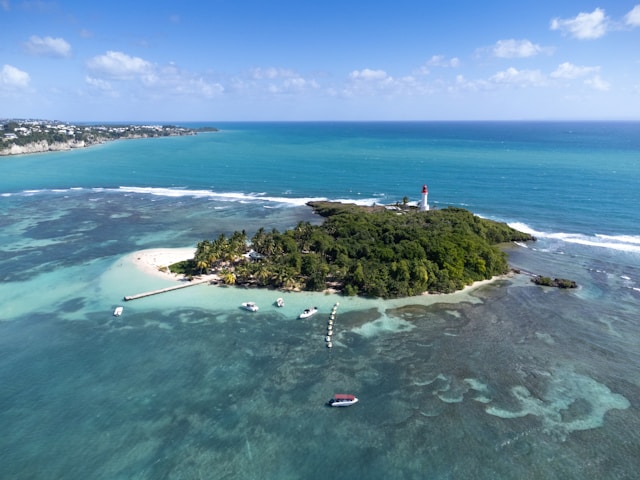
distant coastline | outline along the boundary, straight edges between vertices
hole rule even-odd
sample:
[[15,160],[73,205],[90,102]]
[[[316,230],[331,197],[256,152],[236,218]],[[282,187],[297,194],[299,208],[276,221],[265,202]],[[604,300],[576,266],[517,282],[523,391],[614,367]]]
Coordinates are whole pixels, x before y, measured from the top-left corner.
[[195,135],[200,132],[215,132],[219,130],[213,127],[188,128],[171,125],[78,125],[54,121],[38,120],[0,120],[0,156],[7,156],[70,150],[78,148],[84,148],[120,139],[133,139],[175,136]]

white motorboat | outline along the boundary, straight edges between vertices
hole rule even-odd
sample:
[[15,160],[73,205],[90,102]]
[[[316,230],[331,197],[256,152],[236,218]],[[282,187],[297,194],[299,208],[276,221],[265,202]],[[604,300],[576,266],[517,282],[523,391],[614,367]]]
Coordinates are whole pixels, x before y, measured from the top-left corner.
[[121,306],[117,306],[119,307],[116,307],[113,313],[114,316],[121,316],[123,312],[123,307]]
[[334,396],[328,401],[328,405],[332,407],[341,407],[350,406],[358,402],[358,398],[351,394],[334,394]]
[[281,298],[277,298],[276,302],[276,306],[281,308],[284,307],[284,302],[283,298],[279,297]]
[[311,307],[313,308],[308,308],[303,311],[299,316],[300,319],[303,319],[308,318],[312,316],[318,312],[318,308],[316,307]]
[[253,312],[257,312],[259,309],[257,305],[253,302],[245,302],[241,304],[242,307],[247,310]]

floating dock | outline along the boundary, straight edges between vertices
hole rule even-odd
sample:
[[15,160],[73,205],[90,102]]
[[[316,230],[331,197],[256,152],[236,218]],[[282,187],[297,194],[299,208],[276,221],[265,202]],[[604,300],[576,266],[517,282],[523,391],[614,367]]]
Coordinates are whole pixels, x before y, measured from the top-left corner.
[[124,301],[130,301],[146,297],[168,292],[189,287],[206,283],[212,282],[212,279],[202,279],[198,280],[194,280],[184,283],[177,285],[156,290],[150,291],[128,296],[124,296]]
[[332,342],[333,328],[336,315],[339,304],[339,302],[336,302],[333,307],[328,322],[327,329],[327,333],[325,337],[325,340],[327,348],[331,349],[333,345]]

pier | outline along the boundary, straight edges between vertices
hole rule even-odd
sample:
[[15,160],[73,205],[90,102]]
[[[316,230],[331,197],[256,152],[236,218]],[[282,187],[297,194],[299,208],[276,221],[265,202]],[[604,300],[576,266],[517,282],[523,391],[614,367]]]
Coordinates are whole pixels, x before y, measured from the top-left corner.
[[195,280],[177,285],[160,289],[145,292],[133,295],[128,296],[124,296],[124,301],[130,301],[146,297],[168,292],[189,287],[206,283],[209,283],[213,281],[210,277],[205,279]]

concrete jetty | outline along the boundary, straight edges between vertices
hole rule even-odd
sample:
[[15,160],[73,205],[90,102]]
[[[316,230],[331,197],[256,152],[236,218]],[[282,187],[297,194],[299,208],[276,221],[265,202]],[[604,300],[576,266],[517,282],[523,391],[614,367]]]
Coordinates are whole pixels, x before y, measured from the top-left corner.
[[207,279],[194,280],[184,283],[177,285],[155,290],[128,296],[124,296],[124,301],[130,301],[150,296],[168,292],[197,285],[207,283],[214,281],[210,278],[205,278]]

